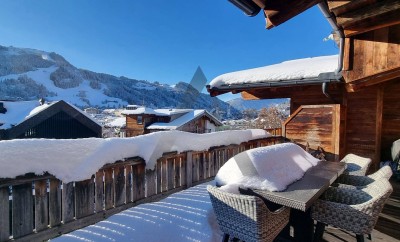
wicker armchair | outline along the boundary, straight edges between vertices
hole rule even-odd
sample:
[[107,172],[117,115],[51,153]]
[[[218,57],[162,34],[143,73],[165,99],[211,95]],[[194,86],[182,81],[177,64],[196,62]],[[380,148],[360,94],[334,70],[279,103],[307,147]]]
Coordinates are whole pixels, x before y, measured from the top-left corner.
[[366,176],[345,175],[341,175],[332,185],[337,187],[355,189],[361,189],[377,180],[384,178],[384,179],[389,180],[393,173],[391,167],[389,166],[384,166],[374,173],[370,175]]
[[256,241],[273,241],[274,239],[289,222],[290,208],[284,207],[272,212],[267,207],[260,198],[253,196],[234,194],[222,191],[216,187],[208,185],[207,188],[217,220],[221,230],[224,234],[223,241],[227,241],[230,236],[247,242]]
[[340,161],[346,163],[346,169],[343,174],[356,175],[362,176],[366,175],[366,173],[370,165],[372,160],[369,158],[362,157],[354,154],[348,154]]
[[317,201],[312,208],[312,218],[317,221],[317,225],[314,240],[316,242],[321,240],[326,223],[327,224],[355,233],[358,242],[364,241],[364,234],[370,234],[376,224],[379,214],[382,210],[385,203],[393,190],[391,185],[387,179],[381,179],[372,183],[360,190],[348,189],[331,187],[323,194],[322,198]]

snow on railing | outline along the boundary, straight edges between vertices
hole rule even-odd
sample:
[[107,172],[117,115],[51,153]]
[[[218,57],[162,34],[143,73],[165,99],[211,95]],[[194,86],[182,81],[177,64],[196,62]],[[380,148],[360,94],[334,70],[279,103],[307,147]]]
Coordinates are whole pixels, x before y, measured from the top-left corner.
[[215,146],[203,151],[165,152],[155,163],[154,169],[147,169],[144,159],[138,157],[130,158],[104,165],[88,179],[80,181],[63,182],[50,174],[45,174],[41,176],[31,175],[20,176],[14,179],[0,179],[0,241],[17,240],[35,241],[46,240],[94,223],[121,211],[139,204],[160,199],[167,195],[207,181],[213,178],[221,166],[231,157],[238,153],[249,149],[283,142],[282,137],[275,136],[256,139],[238,144]]

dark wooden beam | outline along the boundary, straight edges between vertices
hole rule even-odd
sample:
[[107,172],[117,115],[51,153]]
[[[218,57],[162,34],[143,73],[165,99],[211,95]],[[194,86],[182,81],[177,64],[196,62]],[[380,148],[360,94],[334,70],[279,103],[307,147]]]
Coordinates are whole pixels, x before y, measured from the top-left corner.
[[265,1],[264,13],[265,13],[267,20],[267,24],[266,26],[268,30],[283,23],[313,6],[322,1],[320,0],[275,0],[275,1],[271,0],[269,1]]
[[[396,79],[400,80],[400,67],[398,68],[394,68],[390,70],[386,71],[380,73],[356,80],[346,84],[346,90],[349,92],[355,92],[366,87],[382,83],[388,81]],[[344,72],[344,76],[348,73]]]
[[399,18],[400,14],[400,10],[398,10],[389,13],[385,15],[381,15],[376,17],[373,17],[363,22],[361,22],[356,26],[351,26],[344,30],[344,33],[345,37],[350,37],[361,34],[367,32],[395,25],[400,24],[400,20]]
[[[398,14],[398,10],[400,10],[400,1],[396,0],[388,0],[376,2],[365,7],[359,8],[353,11],[348,11],[343,13],[336,16],[336,20],[338,25],[343,27],[343,29],[347,29],[353,27],[362,26],[366,26],[366,20],[370,24],[377,24],[376,22],[372,22],[373,18],[381,17],[380,21],[384,21],[387,18],[391,18],[393,14]],[[345,11],[345,7],[343,7],[342,11]]]
[[328,1],[328,6],[331,12],[332,12],[337,16],[338,16],[344,13],[354,11],[358,9],[362,8],[371,4],[374,4],[378,1],[376,0],[353,0],[351,1]]

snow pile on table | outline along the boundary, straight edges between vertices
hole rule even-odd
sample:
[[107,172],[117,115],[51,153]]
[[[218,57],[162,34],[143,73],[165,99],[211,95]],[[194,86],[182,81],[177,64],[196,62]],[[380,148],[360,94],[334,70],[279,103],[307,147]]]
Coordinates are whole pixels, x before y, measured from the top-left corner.
[[229,192],[238,193],[238,187],[268,190],[271,191],[280,191],[285,190],[287,186],[303,177],[304,173],[310,168],[318,164],[319,160],[315,158],[297,145],[292,143],[285,143],[270,146],[257,148],[242,152],[228,160],[220,169],[217,174],[215,179],[218,185],[224,190]]
[[279,82],[283,80],[292,80],[315,79],[322,73],[333,72],[337,69],[338,57],[336,54],[331,56],[324,56],[311,58],[307,58],[288,61],[272,65],[261,67],[228,73],[215,77],[210,83],[210,88],[225,86],[252,83],[275,82]]
[[31,172],[39,175],[48,172],[64,182],[77,181],[87,179],[105,164],[112,163],[127,158],[139,156],[145,160],[147,169],[154,169],[157,159],[161,157],[163,153],[174,151],[182,152],[191,150],[196,151],[206,150],[214,146],[237,144],[251,140],[270,136],[266,131],[257,129],[245,130],[227,131],[202,134],[197,134],[178,131],[165,131],[129,138],[111,138],[105,139],[93,138],[69,140],[43,139],[23,139],[0,141],[0,178],[11,178]]
[[85,227],[51,240],[55,242],[72,242],[85,241],[90,242],[94,241],[98,242],[105,241],[132,241],[161,242],[192,241],[213,242],[222,240],[222,233],[219,229],[206,187],[209,183],[205,183],[171,195],[164,199],[158,202],[142,204],[123,211],[93,225]]

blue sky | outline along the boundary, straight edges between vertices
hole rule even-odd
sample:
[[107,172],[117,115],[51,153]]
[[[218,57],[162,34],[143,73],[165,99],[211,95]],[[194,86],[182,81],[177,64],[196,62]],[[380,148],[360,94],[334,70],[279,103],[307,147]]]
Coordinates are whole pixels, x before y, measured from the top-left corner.
[[168,1],[162,0],[145,1],[133,0],[115,0],[111,1],[99,0],[66,0],[62,1],[46,0],[3,0],[0,10],[0,45],[31,48],[55,52],[65,57],[69,62],[77,67],[94,71],[133,78],[171,84],[181,81],[189,82],[199,65],[209,81],[218,75],[228,72],[272,64],[287,60],[315,56],[337,54],[339,50],[332,41],[321,41],[330,34],[331,28],[318,9],[314,7],[291,20],[271,30],[266,30],[264,17],[262,13],[254,17],[248,17],[226,0],[172,0]]

